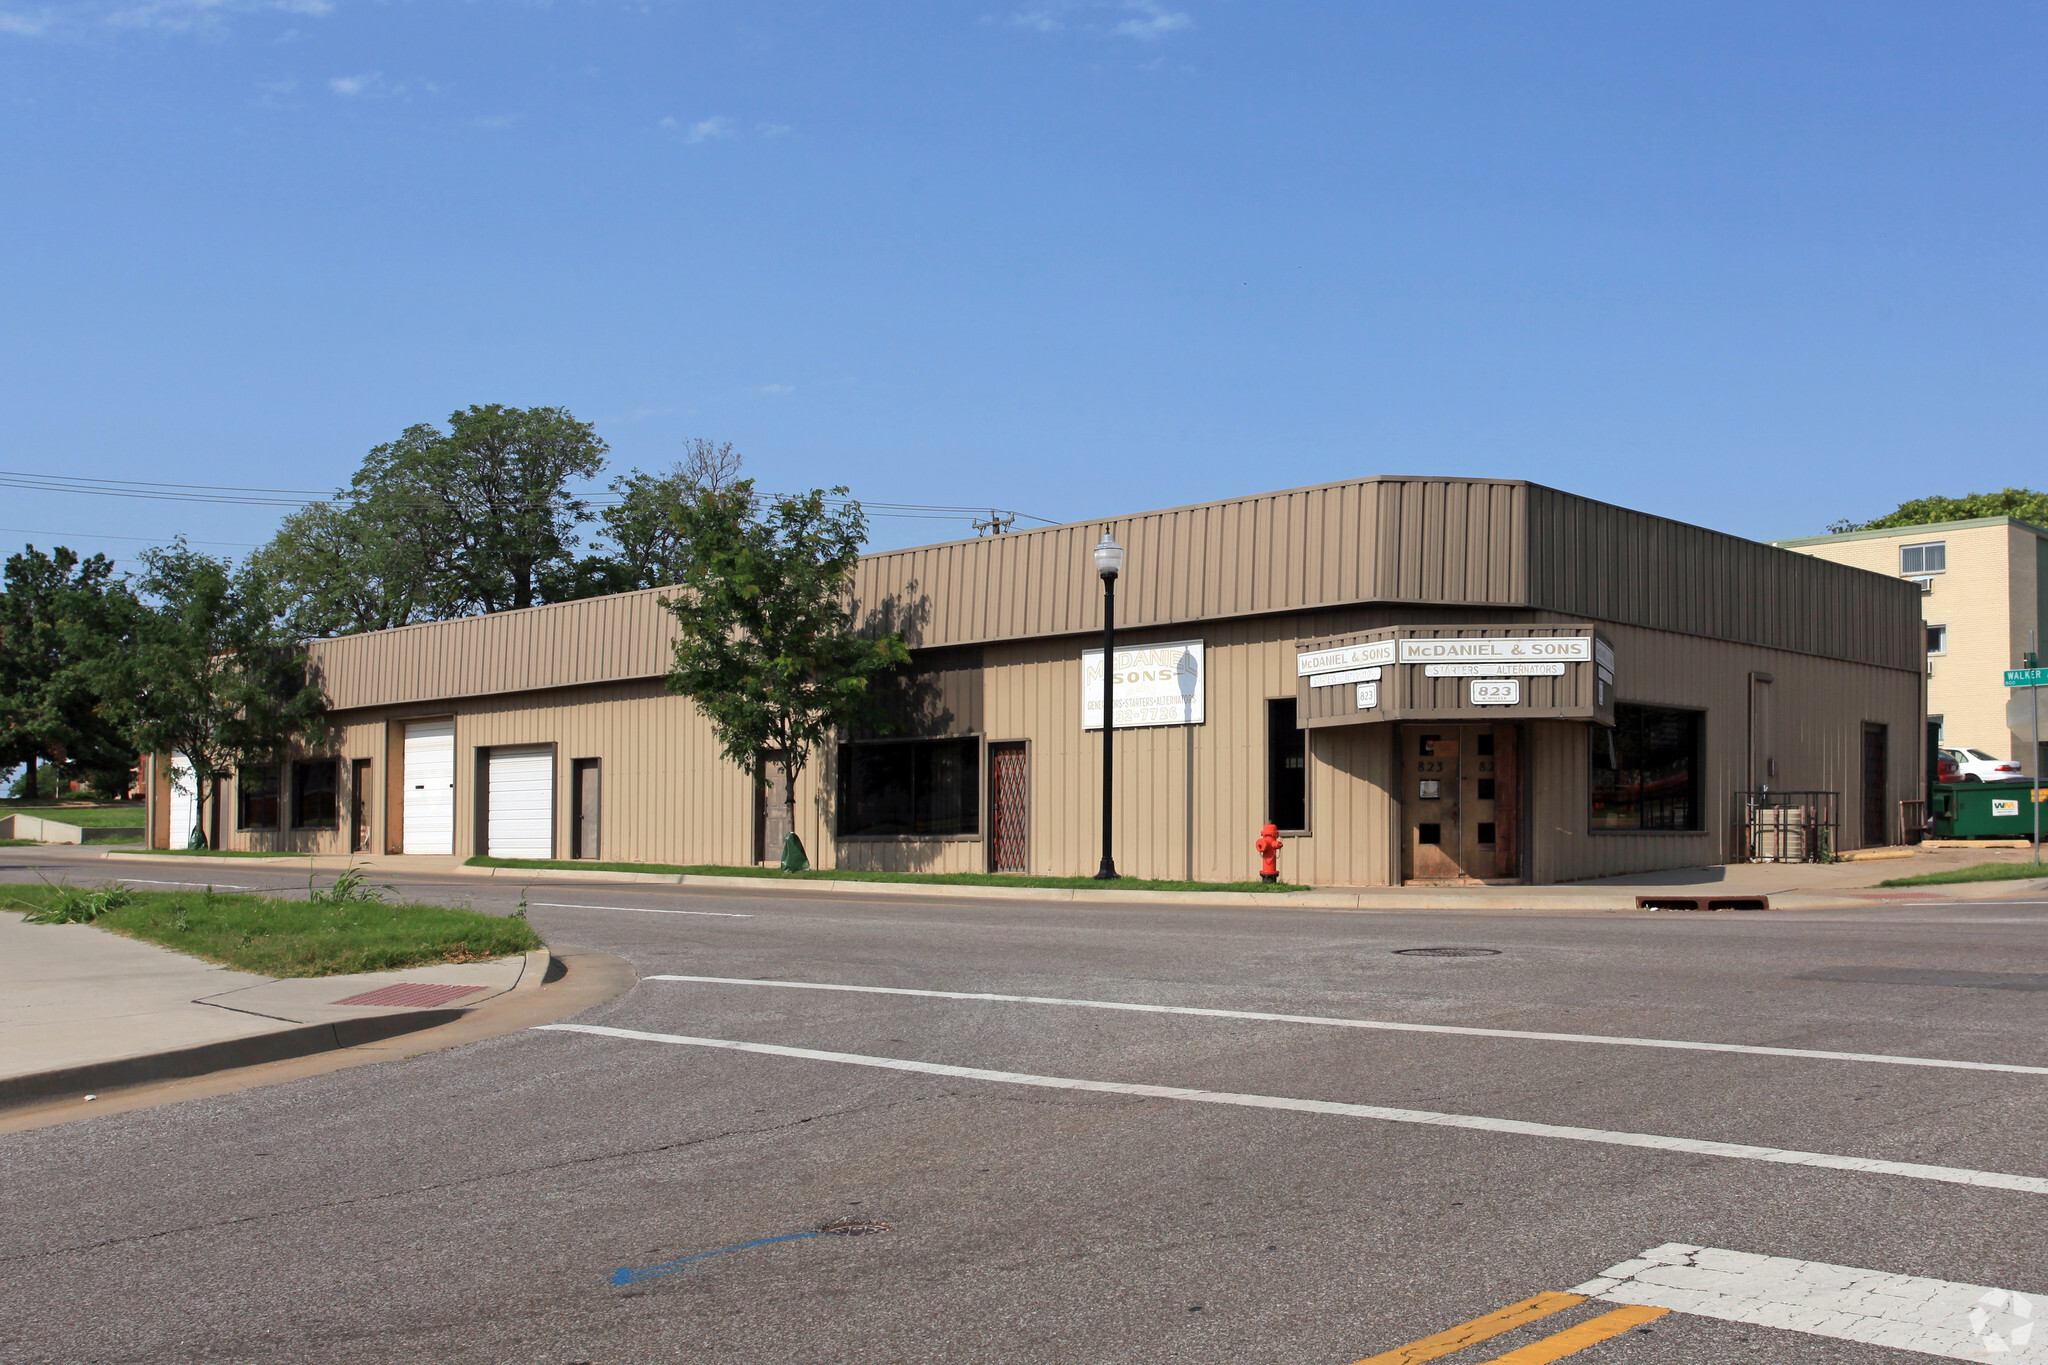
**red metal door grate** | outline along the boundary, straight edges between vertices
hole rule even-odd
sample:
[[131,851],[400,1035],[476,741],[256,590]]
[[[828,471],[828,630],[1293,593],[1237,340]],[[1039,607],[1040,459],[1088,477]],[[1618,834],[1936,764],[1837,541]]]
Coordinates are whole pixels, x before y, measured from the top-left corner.
[[1028,832],[1028,784],[1027,751],[1024,744],[990,745],[991,870],[1000,873],[1026,873],[1029,869]]

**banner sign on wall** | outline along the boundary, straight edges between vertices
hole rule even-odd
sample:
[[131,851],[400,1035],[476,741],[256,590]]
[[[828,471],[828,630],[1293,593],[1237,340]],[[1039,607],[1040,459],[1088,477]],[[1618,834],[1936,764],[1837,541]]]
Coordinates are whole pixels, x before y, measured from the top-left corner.
[[1395,663],[1396,641],[1384,640],[1357,645],[1297,654],[1297,677],[1303,677],[1321,673]]
[[1593,641],[1587,637],[1548,637],[1544,638],[1404,638],[1399,641],[1399,660],[1403,663],[1537,661],[1591,661]]
[[[1204,724],[1206,673],[1202,640],[1117,648],[1114,696],[1116,729]],[[1082,717],[1085,731],[1102,728],[1102,649],[1082,652]]]

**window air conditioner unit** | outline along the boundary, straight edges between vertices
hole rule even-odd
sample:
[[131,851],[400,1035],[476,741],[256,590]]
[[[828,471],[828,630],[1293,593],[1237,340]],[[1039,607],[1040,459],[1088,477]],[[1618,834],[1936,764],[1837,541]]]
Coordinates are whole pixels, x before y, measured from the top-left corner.
[[1908,581],[1916,583],[1922,593],[1931,593],[1934,585],[1933,576],[1909,576]]

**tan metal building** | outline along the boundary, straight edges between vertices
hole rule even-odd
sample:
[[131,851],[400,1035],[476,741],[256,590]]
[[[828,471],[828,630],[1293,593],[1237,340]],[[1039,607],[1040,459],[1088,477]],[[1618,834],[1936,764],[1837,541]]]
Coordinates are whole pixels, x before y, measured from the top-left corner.
[[[1739,793],[1764,787],[1837,793],[1840,848],[1896,842],[1919,787],[1924,664],[1919,588],[1906,582],[1518,481],[1380,477],[875,555],[861,561],[854,595],[863,622],[904,633],[914,664],[891,698],[900,725],[890,736],[848,736],[799,778],[798,831],[819,867],[1088,874],[1099,856],[1099,681],[1102,596],[1089,551],[1105,528],[1129,548],[1118,590],[1116,860],[1125,876],[1238,881],[1257,868],[1250,842],[1270,819],[1286,832],[1283,875],[1317,884],[1385,885],[1410,880],[1556,881],[1725,861],[1736,846]],[[249,769],[226,789],[223,825],[229,846],[735,865],[773,858],[780,797],[724,758],[693,703],[664,691],[673,622],[650,591],[315,642],[312,651],[338,726],[332,752]],[[156,842],[183,843],[177,798],[160,770],[151,825]]]

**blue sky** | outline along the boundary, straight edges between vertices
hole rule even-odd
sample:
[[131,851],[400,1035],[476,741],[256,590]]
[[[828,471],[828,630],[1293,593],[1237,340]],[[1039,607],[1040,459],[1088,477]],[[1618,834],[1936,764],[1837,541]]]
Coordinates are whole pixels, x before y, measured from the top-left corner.
[[[990,505],[1071,520],[1380,472],[1516,476],[1754,537],[1802,534],[1927,493],[2039,484],[2048,391],[2048,7],[2038,4],[1254,4],[1236,0],[886,4],[438,0],[0,0],[0,390],[8,470],[318,490],[344,482],[369,446],[467,403],[560,404],[597,423],[619,466],[665,467],[690,436],[735,441],[768,489],[842,483],[877,501]],[[227,544],[265,539],[277,512],[0,490],[0,545],[60,540],[119,553],[175,532]],[[961,523],[877,521],[877,547],[965,535]]]

